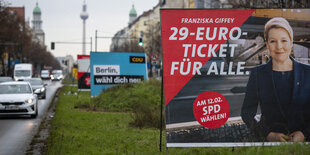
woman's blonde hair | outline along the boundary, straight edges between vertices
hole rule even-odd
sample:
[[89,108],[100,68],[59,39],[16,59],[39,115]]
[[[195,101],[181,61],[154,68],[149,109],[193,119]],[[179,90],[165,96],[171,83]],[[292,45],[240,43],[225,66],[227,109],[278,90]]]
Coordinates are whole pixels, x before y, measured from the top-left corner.
[[291,40],[292,42],[293,40],[293,31],[290,25],[287,20],[281,17],[276,17],[271,19],[265,24],[264,37],[266,42],[268,39],[268,33],[270,29],[275,28],[282,28],[288,32],[286,33],[288,33]]

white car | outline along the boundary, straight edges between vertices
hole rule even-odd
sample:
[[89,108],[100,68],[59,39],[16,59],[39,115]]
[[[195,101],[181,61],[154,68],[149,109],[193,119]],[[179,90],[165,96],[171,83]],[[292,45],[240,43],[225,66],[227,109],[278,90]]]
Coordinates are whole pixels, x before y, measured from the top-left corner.
[[38,102],[37,95],[33,93],[33,91],[29,83],[27,82],[20,81],[16,82],[6,82],[0,83],[0,115],[29,115],[33,118],[37,117],[38,113]]
[[44,79],[50,79],[50,74],[49,70],[42,70],[41,73],[41,78]]
[[13,81],[12,77],[8,77],[2,76],[4,77],[0,77],[0,83],[4,82]]
[[61,80],[65,78],[64,77],[62,70],[54,70],[52,71],[51,80],[54,81],[56,80],[59,81]]

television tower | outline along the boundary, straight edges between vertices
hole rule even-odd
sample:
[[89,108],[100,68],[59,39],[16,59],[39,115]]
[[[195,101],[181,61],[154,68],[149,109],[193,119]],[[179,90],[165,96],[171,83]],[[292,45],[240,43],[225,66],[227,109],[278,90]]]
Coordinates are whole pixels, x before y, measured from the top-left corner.
[[83,9],[80,15],[80,16],[83,21],[83,40],[82,45],[83,43],[82,48],[82,54],[84,55],[86,54],[86,50],[85,46],[86,42],[85,43],[86,38],[85,40],[86,36],[86,19],[88,19],[88,15],[89,16],[87,12],[85,11],[87,11],[86,8],[87,7],[86,4],[85,0],[83,2]]

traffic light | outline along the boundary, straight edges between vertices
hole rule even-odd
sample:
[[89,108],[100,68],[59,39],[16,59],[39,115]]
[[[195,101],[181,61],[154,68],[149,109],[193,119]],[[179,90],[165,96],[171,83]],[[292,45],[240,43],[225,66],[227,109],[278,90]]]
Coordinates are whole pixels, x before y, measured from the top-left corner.
[[55,48],[55,42],[51,42],[51,49],[54,50]]
[[139,45],[138,43],[139,46],[143,46],[143,40],[141,36],[139,39]]

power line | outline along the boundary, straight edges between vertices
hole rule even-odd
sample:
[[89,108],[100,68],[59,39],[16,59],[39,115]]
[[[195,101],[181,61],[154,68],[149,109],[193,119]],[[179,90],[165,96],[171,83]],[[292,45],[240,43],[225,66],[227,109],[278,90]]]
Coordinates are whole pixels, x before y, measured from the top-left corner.
[[[83,42],[55,42],[53,43],[62,44],[83,44]],[[85,42],[85,44],[90,44],[92,42]]]

